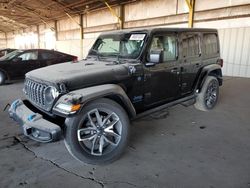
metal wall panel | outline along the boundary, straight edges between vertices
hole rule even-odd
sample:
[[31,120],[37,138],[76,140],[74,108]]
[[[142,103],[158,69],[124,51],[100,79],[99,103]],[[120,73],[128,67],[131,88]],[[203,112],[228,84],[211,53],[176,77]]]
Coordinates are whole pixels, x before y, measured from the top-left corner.
[[219,34],[221,51],[221,55],[224,61],[223,74],[229,76],[250,77],[250,27],[242,27],[240,28],[231,28],[219,29]]
[[1,33],[0,31],[0,49],[5,48],[6,48],[7,43],[6,38],[6,34],[5,33]]

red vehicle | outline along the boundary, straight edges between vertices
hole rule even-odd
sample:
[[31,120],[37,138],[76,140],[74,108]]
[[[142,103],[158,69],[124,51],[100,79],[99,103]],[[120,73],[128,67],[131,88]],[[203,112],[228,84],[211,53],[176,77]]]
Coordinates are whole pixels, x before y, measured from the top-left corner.
[[56,51],[52,50],[40,49],[32,49],[28,50],[16,50],[0,58],[0,85],[4,84],[6,80],[10,80],[24,78],[24,75],[28,72],[32,70],[50,65],[66,62],[72,62],[77,61],[77,57],[75,56]]

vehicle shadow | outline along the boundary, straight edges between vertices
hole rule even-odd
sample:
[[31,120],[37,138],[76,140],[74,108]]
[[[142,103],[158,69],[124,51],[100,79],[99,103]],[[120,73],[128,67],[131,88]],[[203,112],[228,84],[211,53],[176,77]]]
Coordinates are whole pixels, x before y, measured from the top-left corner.
[[[19,80],[11,80],[11,81],[8,81],[5,83],[2,86],[8,86],[8,85],[18,84],[24,82],[24,79],[19,79]],[[0,86],[1,86],[1,85]]]

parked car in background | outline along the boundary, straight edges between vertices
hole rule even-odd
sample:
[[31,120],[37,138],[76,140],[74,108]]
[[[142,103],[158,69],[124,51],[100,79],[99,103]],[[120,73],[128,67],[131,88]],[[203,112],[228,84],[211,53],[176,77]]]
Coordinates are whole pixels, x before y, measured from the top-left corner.
[[50,65],[55,64],[72,61],[77,61],[77,57],[75,56],[56,51],[52,50],[38,49],[32,49],[28,50],[16,50],[0,58],[0,85],[4,84],[6,80],[10,80],[24,78],[25,73],[26,73],[32,70]]
[[1,49],[0,52],[0,57],[2,57],[8,54],[9,53],[14,51],[18,49],[12,49],[8,48],[6,49]]

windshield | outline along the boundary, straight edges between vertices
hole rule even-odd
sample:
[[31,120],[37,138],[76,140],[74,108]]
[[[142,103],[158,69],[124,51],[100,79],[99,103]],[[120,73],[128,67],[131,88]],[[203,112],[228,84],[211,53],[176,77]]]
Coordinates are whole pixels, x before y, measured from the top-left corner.
[[98,38],[89,54],[92,55],[99,55],[107,57],[114,57],[129,58],[133,58],[133,59],[137,58],[140,54],[143,47],[145,41],[146,35],[145,33],[128,33],[126,34],[116,34],[104,36],[102,36]]
[[19,54],[23,52],[24,51],[18,50],[16,50],[12,52],[7,54],[7,55],[4,56],[0,58],[0,60],[9,60],[15,57]]

